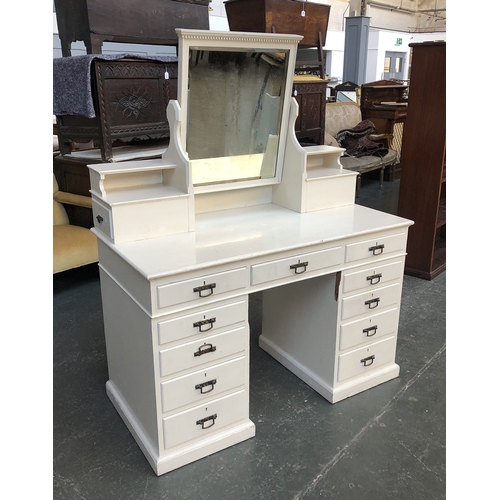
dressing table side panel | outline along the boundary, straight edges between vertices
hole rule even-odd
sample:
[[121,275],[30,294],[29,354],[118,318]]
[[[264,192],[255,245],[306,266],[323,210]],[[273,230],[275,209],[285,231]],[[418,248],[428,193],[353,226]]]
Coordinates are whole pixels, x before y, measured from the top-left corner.
[[149,448],[153,448],[155,453],[159,453],[159,434],[157,414],[157,406],[158,392],[155,374],[157,362],[153,355],[153,335],[150,318],[115,281],[106,271],[100,268],[101,289],[109,380],[107,384],[107,389],[112,391],[126,415],[126,421],[139,435],[146,436]]

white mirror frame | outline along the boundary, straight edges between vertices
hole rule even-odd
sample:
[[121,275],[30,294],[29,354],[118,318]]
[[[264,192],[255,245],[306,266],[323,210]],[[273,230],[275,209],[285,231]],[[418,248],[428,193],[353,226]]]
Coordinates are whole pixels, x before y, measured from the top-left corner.
[[186,146],[188,114],[188,89],[190,48],[225,49],[229,48],[249,51],[264,52],[289,51],[289,56],[283,102],[275,176],[257,180],[228,182],[194,187],[194,193],[201,193],[241,189],[280,183],[282,177],[283,163],[289,123],[290,101],[292,97],[293,80],[298,44],[303,37],[299,35],[277,34],[267,33],[227,32],[184,29],[178,28],[176,32],[179,39],[178,56],[178,93],[177,97],[180,107],[180,128],[181,146],[186,152]]

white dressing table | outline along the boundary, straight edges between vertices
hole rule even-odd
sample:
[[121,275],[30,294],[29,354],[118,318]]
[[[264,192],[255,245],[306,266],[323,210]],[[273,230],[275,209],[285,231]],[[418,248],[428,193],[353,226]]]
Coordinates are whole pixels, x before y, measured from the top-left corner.
[[[103,307],[109,377],[107,393],[158,476],[164,473],[254,436],[255,428],[249,417],[249,358],[248,294],[263,290],[263,320],[260,346],[332,403],[399,376],[395,356],[407,233],[411,221],[354,204],[356,174],[343,171],[338,160],[343,149],[327,147],[300,148],[294,134],[297,103],[289,99],[298,35],[220,33],[179,29],[179,102],[169,104],[168,115],[173,138],[162,159],[128,163],[89,165],[99,250]],[[194,57],[229,48],[254,54],[285,53],[285,64],[281,65],[282,85],[277,95],[282,105],[276,128],[268,134],[267,149],[256,153],[263,163],[260,177],[252,172],[248,178],[220,180],[219,168],[217,182],[193,183],[197,159],[190,157],[188,117],[196,112],[188,106],[195,101]],[[254,153],[245,153],[244,172]],[[239,154],[229,153],[230,162],[240,162]],[[269,150],[275,163],[270,174]],[[245,65],[238,54],[237,71]]]

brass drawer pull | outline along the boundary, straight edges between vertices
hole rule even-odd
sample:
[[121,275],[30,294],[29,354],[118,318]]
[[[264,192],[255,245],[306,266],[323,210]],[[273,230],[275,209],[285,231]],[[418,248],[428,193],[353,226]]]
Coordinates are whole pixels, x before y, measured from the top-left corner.
[[103,222],[104,220],[102,216],[101,215],[97,215],[96,218],[96,219],[99,224]]
[[[215,389],[214,388],[214,387],[217,382],[218,381],[215,379],[202,383],[198,384],[195,387],[196,390],[200,390],[200,394],[205,394],[210,392]],[[209,388],[205,390],[206,387],[210,387]]]
[[371,355],[373,356],[370,356],[360,360],[360,361],[365,367],[368,366],[372,365],[374,361],[375,357],[375,355]]
[[214,288],[216,287],[216,283],[212,283],[210,284],[204,284],[204,285],[193,288],[193,292],[198,293],[200,298],[201,297],[206,297],[212,295],[214,292]]
[[[302,263],[299,261],[298,263],[290,265],[290,269],[293,269],[296,275],[297,274],[301,274],[305,272],[308,265],[309,264],[308,261]],[[300,271],[298,270],[301,269]]]
[[211,345],[213,344],[208,344],[206,343],[201,346],[198,349],[194,354],[195,357],[204,355],[205,354],[216,351],[216,346]]
[[[193,323],[193,328],[198,328],[200,333],[201,332],[206,332],[212,329],[215,322],[216,322],[216,317],[208,319],[203,320]],[[208,325],[208,327],[202,328],[206,325]]]
[[373,309],[379,306],[380,298],[375,298],[373,299],[372,299],[365,301],[365,305],[368,305],[369,309]]
[[[197,421],[196,424],[202,426],[202,429],[207,429],[211,427],[215,424],[215,419],[217,418],[217,414],[213,414],[213,415],[206,417]],[[204,425],[208,422],[211,422],[210,425]]]
[[378,273],[380,274],[376,274],[369,276],[367,276],[365,280],[370,281],[370,285],[377,284],[380,282],[382,275],[382,273]]
[[378,245],[370,247],[369,248],[368,250],[372,252],[373,255],[379,255],[383,253],[384,249],[384,244],[379,244],[381,245]]
[[366,333],[367,337],[369,337],[373,336],[377,333],[378,325],[376,325],[371,327],[363,329],[363,333]]

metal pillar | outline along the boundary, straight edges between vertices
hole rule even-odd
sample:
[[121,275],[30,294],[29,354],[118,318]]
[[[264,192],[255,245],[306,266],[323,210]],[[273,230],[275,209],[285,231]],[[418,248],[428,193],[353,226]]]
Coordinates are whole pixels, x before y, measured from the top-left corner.
[[370,22],[370,18],[365,16],[345,17],[345,41],[344,54],[343,77],[343,82],[349,81],[361,85],[365,83],[368,45],[368,39]]

